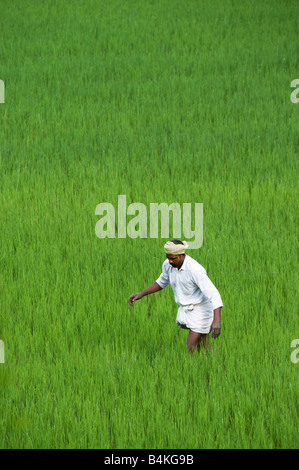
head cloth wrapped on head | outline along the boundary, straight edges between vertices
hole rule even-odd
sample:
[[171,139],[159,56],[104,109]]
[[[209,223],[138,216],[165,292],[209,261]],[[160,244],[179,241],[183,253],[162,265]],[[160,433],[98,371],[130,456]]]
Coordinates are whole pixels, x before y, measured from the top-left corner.
[[185,254],[185,249],[189,248],[188,247],[188,245],[186,241],[184,241],[181,243],[177,244],[171,241],[169,241],[165,243],[164,248],[166,254],[170,254],[174,255]]

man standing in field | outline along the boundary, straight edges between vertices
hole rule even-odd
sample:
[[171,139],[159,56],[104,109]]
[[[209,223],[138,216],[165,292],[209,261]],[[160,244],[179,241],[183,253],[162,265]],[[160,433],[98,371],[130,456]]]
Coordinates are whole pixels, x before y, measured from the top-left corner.
[[201,341],[205,349],[209,349],[209,333],[211,332],[213,338],[217,338],[220,334],[221,325],[220,322],[220,315],[223,304],[219,292],[208,277],[205,270],[196,260],[185,254],[185,249],[188,248],[188,244],[179,240],[174,239],[165,243],[164,247],[167,258],[162,265],[162,273],[156,281],[148,287],[142,291],[131,295],[128,299],[128,302],[132,307],[134,302],[149,294],[157,292],[161,290],[170,284],[173,290],[176,302],[179,306],[177,314],[176,323],[182,328],[190,330],[187,340],[187,346],[190,353],[192,353],[196,347],[199,351]]

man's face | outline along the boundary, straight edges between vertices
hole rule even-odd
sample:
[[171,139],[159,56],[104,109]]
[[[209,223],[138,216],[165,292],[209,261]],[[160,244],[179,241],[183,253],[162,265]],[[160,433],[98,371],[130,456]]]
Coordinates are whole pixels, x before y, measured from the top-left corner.
[[177,268],[181,266],[183,262],[184,258],[184,256],[183,254],[179,255],[166,254],[167,257],[171,266]]

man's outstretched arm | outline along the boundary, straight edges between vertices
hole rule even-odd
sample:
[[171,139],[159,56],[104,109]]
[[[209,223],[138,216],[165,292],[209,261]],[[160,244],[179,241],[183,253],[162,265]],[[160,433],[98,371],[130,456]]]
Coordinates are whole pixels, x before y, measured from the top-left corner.
[[140,299],[145,296],[159,291],[163,289],[162,288],[157,282],[155,282],[142,291],[137,293],[133,293],[128,299],[128,303],[132,306],[133,306],[133,302]]

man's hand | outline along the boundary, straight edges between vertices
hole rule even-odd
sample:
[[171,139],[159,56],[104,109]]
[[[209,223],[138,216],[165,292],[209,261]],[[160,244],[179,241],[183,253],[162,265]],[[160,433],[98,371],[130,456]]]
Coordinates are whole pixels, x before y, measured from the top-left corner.
[[163,288],[156,282],[155,282],[142,291],[137,293],[132,294],[128,299],[127,301],[132,307],[134,301],[138,300],[147,295],[160,291]]
[[137,292],[139,293],[134,293],[128,298],[127,302],[132,306],[133,306],[134,301],[141,299],[143,296],[141,292]]
[[213,322],[211,327],[210,332],[212,333],[212,337],[215,338],[216,338],[220,335],[221,327],[220,321],[215,321],[217,322]]
[[212,333],[212,337],[215,338],[219,337],[221,329],[221,325],[220,320],[221,311],[222,307],[221,307],[214,309],[214,318],[211,327],[210,332]]

